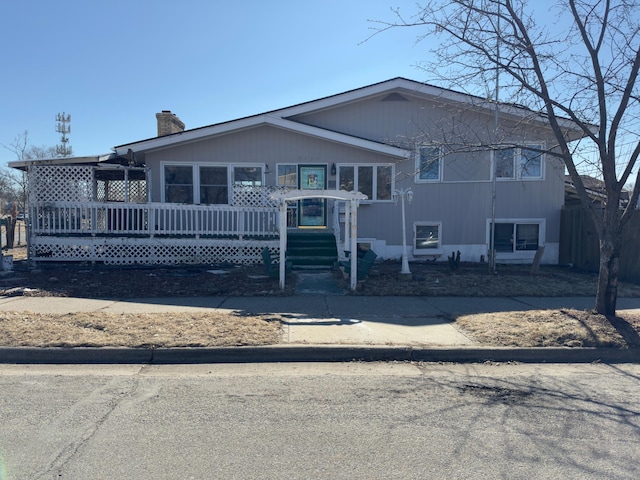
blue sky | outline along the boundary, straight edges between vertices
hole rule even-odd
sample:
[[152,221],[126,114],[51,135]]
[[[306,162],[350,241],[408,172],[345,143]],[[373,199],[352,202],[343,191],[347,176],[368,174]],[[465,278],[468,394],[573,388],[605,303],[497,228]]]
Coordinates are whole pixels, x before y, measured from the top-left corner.
[[[415,42],[419,31],[408,29],[391,31],[367,40],[374,26],[368,19],[394,19],[391,6],[409,14],[415,12],[414,0],[106,0],[4,0],[0,20],[3,72],[0,82],[0,144],[10,145],[17,135],[28,129],[30,145],[55,146],[61,138],[55,130],[57,112],[72,114],[70,141],[75,156],[109,153],[111,147],[157,135],[155,113],[170,109],[191,129],[309,101],[398,76],[424,81],[427,75],[415,66],[428,55],[429,44]],[[10,152],[0,148],[0,164],[14,159]]]

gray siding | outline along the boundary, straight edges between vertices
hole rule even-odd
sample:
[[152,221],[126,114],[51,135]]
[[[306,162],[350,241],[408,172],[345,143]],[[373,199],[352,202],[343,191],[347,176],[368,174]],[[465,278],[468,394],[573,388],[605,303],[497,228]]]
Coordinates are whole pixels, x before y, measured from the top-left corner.
[[[153,170],[152,187],[153,201],[160,201],[160,175],[162,162],[211,163],[234,165],[246,163],[261,164],[269,164],[270,173],[266,175],[266,185],[276,185],[275,164],[280,163],[309,164],[358,163],[392,163],[393,159],[379,154],[307,136],[268,126],[262,126],[197,142],[147,153],[146,158],[147,165]],[[336,181],[334,177],[329,179]]]
[[[420,144],[437,143],[449,146],[455,153],[448,153],[444,156],[441,181],[420,184],[415,181],[416,163],[414,156],[403,161],[385,155],[271,126],[261,126],[240,130],[187,144],[145,153],[147,164],[152,170],[152,186],[153,202],[161,199],[161,162],[209,163],[232,165],[247,163],[269,165],[270,173],[266,175],[266,185],[276,184],[276,163],[333,165],[367,163],[395,164],[395,188],[413,188],[414,201],[406,206],[407,236],[411,244],[413,223],[417,221],[442,223],[441,245],[486,245],[487,221],[491,216],[492,183],[491,178],[491,154],[487,151],[474,151],[469,145],[480,145],[493,135],[494,117],[488,113],[479,113],[464,107],[455,108],[442,102],[435,104],[404,92],[404,100],[384,100],[386,95],[294,117],[296,121],[369,140],[388,143],[413,150]],[[559,160],[546,156],[543,180],[496,182],[496,218],[501,219],[546,219],[545,242],[559,242],[560,211],[564,201],[564,167]],[[388,201],[362,204],[358,212],[358,237],[384,240],[389,245],[399,246],[402,241],[400,206]],[[502,139],[513,141],[552,141],[549,132],[527,126],[525,122],[519,122],[516,129],[508,131],[508,118],[502,118]],[[335,188],[336,176],[329,176],[329,188]]]

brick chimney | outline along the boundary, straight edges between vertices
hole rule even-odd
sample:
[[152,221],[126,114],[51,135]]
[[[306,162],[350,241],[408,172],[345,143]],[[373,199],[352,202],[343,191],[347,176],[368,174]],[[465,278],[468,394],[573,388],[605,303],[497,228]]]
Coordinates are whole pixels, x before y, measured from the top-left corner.
[[157,133],[158,137],[164,136],[184,131],[186,125],[174,114],[168,110],[163,110],[162,112],[156,114],[157,122]]

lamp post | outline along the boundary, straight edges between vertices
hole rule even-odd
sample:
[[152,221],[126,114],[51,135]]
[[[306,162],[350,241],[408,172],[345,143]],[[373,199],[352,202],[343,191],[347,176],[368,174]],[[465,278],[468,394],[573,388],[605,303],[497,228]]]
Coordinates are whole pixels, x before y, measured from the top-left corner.
[[402,233],[403,239],[402,260],[402,264],[400,274],[403,275],[410,276],[411,274],[409,267],[407,254],[406,239],[405,207],[405,197],[409,203],[411,202],[413,197],[413,191],[409,188],[404,189],[400,189],[396,190],[392,193],[392,197],[396,205],[399,197],[401,199],[402,211]]

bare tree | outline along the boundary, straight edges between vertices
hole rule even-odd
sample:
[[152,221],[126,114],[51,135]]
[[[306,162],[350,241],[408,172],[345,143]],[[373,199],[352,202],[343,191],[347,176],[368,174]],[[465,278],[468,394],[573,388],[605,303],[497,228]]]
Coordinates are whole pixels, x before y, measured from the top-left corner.
[[[20,211],[26,211],[27,193],[27,183],[26,174],[9,168],[3,167],[0,171],[0,195],[4,201],[10,204],[15,203]],[[21,134],[17,135],[12,143],[8,145],[2,145],[5,149],[11,152],[15,155],[15,160],[20,161],[32,159],[56,158],[56,147],[37,146],[29,145],[29,135],[27,130]]]
[[[7,246],[10,249],[13,245],[13,241],[17,216],[18,212],[27,212],[27,197],[28,189],[26,172],[22,172],[4,166],[0,170],[0,200],[10,208],[9,215],[6,220]],[[12,143],[8,145],[2,145],[5,149],[13,153],[18,161],[25,160],[43,158],[52,158],[56,157],[56,147],[35,146],[29,145],[28,131],[25,131],[21,134],[17,135]]]
[[[640,65],[640,23],[636,0],[559,0],[551,13],[545,3],[520,0],[427,0],[417,5],[417,11],[407,18],[396,8],[393,22],[377,21],[376,34],[398,27],[420,27],[419,41],[429,36],[439,37],[442,42],[425,65],[428,72],[437,72],[436,82],[446,82],[446,86],[468,91],[469,85],[487,89],[485,93],[500,101],[522,105],[546,117],[558,144],[544,153],[562,158],[584,206],[590,211],[599,239],[600,261],[595,311],[615,316],[622,231],[638,203],[640,184],[637,163],[640,154],[639,127],[640,93],[636,82]],[[596,170],[603,180],[607,192],[604,210],[598,210],[590,201],[578,170],[586,167]],[[563,126],[568,118],[585,136],[577,145],[568,141]],[[620,194],[628,182],[635,184],[630,201],[623,209]],[[545,22],[554,17],[557,23]]]

